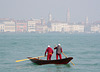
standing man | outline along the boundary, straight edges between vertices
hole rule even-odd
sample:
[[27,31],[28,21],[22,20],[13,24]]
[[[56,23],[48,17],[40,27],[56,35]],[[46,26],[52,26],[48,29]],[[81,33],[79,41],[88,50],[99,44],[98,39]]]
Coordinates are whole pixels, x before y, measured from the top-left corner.
[[52,54],[54,53],[51,47],[50,46],[49,44],[48,47],[45,52],[45,57],[47,52],[48,52],[47,59],[47,60],[51,60]]
[[62,48],[60,44],[57,44],[59,45],[54,48],[55,50],[56,48],[56,58],[58,61],[58,56],[59,56],[61,60],[62,58],[61,54],[62,52]]

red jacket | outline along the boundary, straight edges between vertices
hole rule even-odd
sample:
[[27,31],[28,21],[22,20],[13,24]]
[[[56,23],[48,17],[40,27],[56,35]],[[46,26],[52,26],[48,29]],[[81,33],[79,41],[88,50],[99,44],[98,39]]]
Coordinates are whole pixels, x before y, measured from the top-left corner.
[[51,47],[48,47],[45,52],[45,56],[48,51],[48,54],[53,54],[54,53]]

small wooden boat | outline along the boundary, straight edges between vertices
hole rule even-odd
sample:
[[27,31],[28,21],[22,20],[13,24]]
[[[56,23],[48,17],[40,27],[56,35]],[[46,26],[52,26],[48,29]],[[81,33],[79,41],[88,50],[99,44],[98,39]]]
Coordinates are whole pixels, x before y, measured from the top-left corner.
[[43,60],[35,58],[30,57],[26,57],[29,59],[34,63],[39,64],[37,65],[50,64],[68,64],[73,58],[74,57],[63,58],[65,59],[52,60]]

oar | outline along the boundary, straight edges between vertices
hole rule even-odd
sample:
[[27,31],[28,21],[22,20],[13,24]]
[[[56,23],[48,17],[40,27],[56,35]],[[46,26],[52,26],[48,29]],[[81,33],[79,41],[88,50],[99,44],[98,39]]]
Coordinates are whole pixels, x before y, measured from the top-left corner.
[[[30,59],[24,59],[20,60],[16,60],[16,62],[19,62],[28,60]],[[46,57],[44,56],[40,56],[36,57],[30,58],[31,59],[35,58]]]
[[[62,52],[62,53],[67,59],[67,56]],[[71,60],[70,62],[74,65],[75,65]]]

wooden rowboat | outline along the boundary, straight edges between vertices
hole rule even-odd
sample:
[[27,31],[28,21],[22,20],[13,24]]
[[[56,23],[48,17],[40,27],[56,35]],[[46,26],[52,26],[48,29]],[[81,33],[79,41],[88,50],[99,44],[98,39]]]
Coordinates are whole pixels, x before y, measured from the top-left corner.
[[37,65],[50,64],[68,64],[73,58],[74,57],[63,58],[65,59],[52,60],[43,60],[35,58],[30,57],[26,57],[29,59],[34,63],[39,64]]

